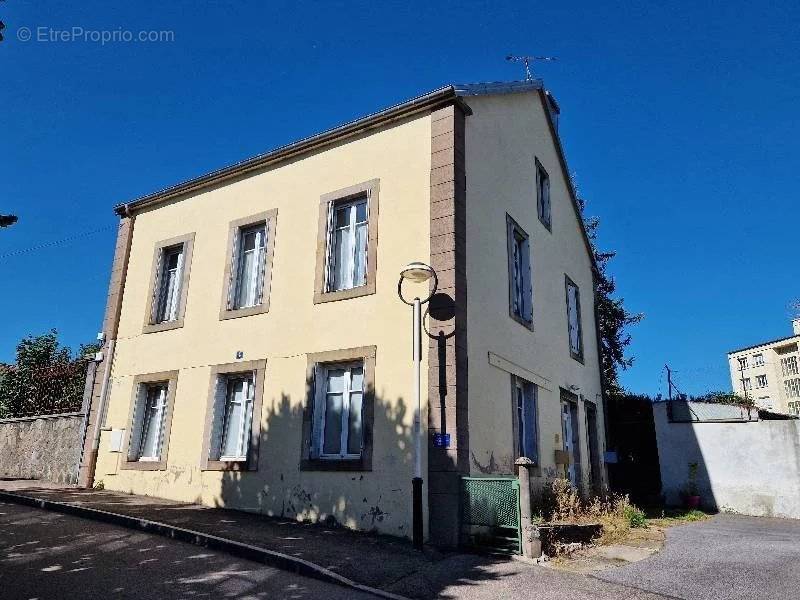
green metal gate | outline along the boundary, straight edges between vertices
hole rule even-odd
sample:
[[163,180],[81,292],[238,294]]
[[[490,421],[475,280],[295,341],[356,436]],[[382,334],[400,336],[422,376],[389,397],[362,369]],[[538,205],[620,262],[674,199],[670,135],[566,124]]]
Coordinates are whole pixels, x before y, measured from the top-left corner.
[[521,553],[521,543],[519,482],[516,478],[484,477],[461,477],[461,542],[463,546],[504,553]]

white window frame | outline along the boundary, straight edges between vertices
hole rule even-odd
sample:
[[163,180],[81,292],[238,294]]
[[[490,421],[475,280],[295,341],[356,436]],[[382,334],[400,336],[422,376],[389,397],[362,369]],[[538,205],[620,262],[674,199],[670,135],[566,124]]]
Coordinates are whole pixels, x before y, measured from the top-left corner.
[[789,401],[788,406],[789,414],[795,416],[800,416],[800,401]]
[[[568,345],[571,356],[577,360],[583,361],[584,355],[584,351],[581,304],[580,295],[580,287],[568,276],[566,276],[565,290],[566,292],[566,307],[568,331]],[[575,299],[574,308],[571,307],[570,296],[570,289],[575,289]],[[577,329],[576,337],[577,337],[578,348],[574,349],[572,341],[573,339],[572,331]],[[571,317],[574,313],[574,319]]]
[[742,381],[742,386],[744,391],[751,391],[752,389],[752,383],[751,378],[747,377],[749,378],[744,378]]
[[765,362],[763,353],[757,353],[753,355],[753,360],[755,368],[756,367],[764,366]]
[[535,159],[536,177],[537,209],[538,218],[548,231],[552,231],[552,210],[550,190],[550,181],[549,174],[538,159]]
[[768,379],[766,374],[762,374],[760,375],[756,375],[756,382],[755,386],[759,389],[763,388],[768,387]]
[[[329,202],[327,221],[327,243],[325,263],[325,285],[324,289],[326,293],[339,292],[358,288],[367,285],[369,276],[369,247],[370,189],[353,197]],[[366,217],[363,222],[365,230],[365,241],[363,253],[363,260],[364,282],[358,285],[354,285],[356,263],[356,235],[357,227],[361,222],[357,221],[357,209],[350,211],[350,217],[347,227],[350,231],[350,247],[348,253],[351,262],[349,272],[343,286],[338,288],[334,286],[334,276],[336,255],[335,251],[336,237],[335,217],[336,211],[342,208],[354,207],[361,203],[365,203],[365,213]]]
[[[538,385],[516,376],[512,375],[512,382],[513,404],[516,417],[517,427],[515,443],[517,457],[526,457],[538,464],[539,459],[538,410]],[[528,425],[532,426],[533,432],[529,431]],[[532,455],[527,454],[532,449]]]
[[737,358],[739,366],[739,370],[741,371],[749,368],[749,360],[747,356],[742,356],[744,357],[739,357]]
[[[236,232],[234,247],[231,260],[231,267],[232,279],[229,286],[229,295],[227,305],[228,310],[238,310],[255,307],[262,305],[264,300],[264,288],[269,230],[267,221],[263,221],[239,227]],[[254,292],[252,302],[248,303],[240,303],[240,295],[244,278],[243,268],[245,251],[244,246],[245,237],[252,232],[256,233],[256,246],[251,252],[255,254],[253,272],[248,275],[251,281],[251,288]]]
[[[165,417],[167,410],[169,387],[169,382],[149,382],[140,384],[138,413],[142,416],[138,417],[135,426],[137,432],[134,459],[140,462],[160,462],[163,448]],[[157,426],[155,454],[144,456],[144,446],[151,424],[149,416],[154,409],[157,415],[153,421]],[[155,407],[151,407],[151,391],[159,390],[159,395],[155,402]]]
[[[366,392],[364,383],[366,379],[366,366],[363,360],[320,364],[316,368],[315,420],[312,430],[312,443],[314,450],[314,457],[323,460],[357,460],[362,457],[364,450],[364,407]],[[344,370],[345,374],[342,395],[342,418],[340,437],[340,454],[324,453],[327,397],[328,393],[328,372],[334,370]],[[362,437],[359,453],[348,453],[349,444],[350,426],[351,395],[360,391],[352,389],[352,369],[362,368],[362,398],[361,409]]]
[[526,232],[519,226],[513,218],[507,215],[507,235],[509,269],[509,308],[511,317],[530,327],[533,322],[533,301],[532,268],[530,238]]
[[[170,323],[180,319],[180,306],[183,282],[183,273],[186,250],[186,243],[180,243],[175,245],[163,247],[160,251],[158,264],[157,283],[153,305],[153,313],[151,321],[153,324]],[[167,271],[167,257],[178,252],[177,266],[174,270],[175,284],[172,290],[172,298],[167,298],[167,291],[165,287]]]
[[[252,424],[254,416],[255,393],[257,373],[253,370],[218,375],[217,386],[218,392],[215,401],[215,420],[212,432],[213,455],[216,460],[224,462],[244,462],[248,460],[252,434]],[[232,455],[223,454],[227,439],[231,432],[228,428],[230,415],[230,408],[235,398],[235,390],[233,383],[241,380],[245,381],[244,400],[245,404],[236,434],[237,438],[237,453]]]
[[800,398],[800,378],[793,378],[784,380],[784,386],[787,398]]

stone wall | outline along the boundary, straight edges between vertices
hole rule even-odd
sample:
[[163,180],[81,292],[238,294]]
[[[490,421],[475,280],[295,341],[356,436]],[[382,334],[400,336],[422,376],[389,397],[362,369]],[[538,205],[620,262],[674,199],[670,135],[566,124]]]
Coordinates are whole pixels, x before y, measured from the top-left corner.
[[84,416],[80,412],[67,414],[0,420],[0,477],[12,478],[40,479],[58,483],[75,483],[77,479],[78,462],[80,458],[82,429]]
[[[655,403],[653,410],[657,438],[663,493],[668,504],[679,504],[689,479],[689,463],[697,463],[696,484],[704,508],[756,516],[800,518],[800,420],[724,420],[692,422],[672,422],[667,413],[667,403]],[[702,406],[693,408],[693,413],[700,414]]]

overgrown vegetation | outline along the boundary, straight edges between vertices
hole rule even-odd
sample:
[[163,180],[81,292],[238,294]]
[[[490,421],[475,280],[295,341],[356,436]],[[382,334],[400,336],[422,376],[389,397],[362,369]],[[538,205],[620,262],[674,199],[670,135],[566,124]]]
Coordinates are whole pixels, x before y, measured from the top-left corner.
[[733,392],[719,391],[713,391],[702,395],[689,397],[689,400],[697,402],[704,402],[717,404],[734,405],[749,407],[754,407],[755,403],[753,397],[745,397]]
[[619,541],[625,537],[630,529],[645,527],[647,523],[646,514],[631,503],[627,495],[611,494],[604,496],[594,496],[585,501],[567,479],[560,478],[554,480],[541,499],[541,521],[557,524],[601,524],[603,528],[602,536],[595,542],[602,544],[609,544]]
[[6,418],[75,411],[81,409],[87,364],[98,347],[93,344],[81,345],[76,354],[59,343],[56,329],[48,333],[36,336],[28,336],[20,341],[16,349],[16,359],[14,364],[0,364],[0,418]]

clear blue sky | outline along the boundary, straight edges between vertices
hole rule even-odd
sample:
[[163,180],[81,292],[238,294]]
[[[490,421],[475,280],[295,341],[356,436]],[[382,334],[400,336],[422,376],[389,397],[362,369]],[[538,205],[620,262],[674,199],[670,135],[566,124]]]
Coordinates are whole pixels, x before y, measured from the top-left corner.
[[[669,361],[683,392],[729,387],[725,356],[728,349],[789,334],[788,302],[800,296],[798,272],[798,180],[800,173],[800,7],[796,0],[770,3],[732,2],[641,3],[491,2],[380,3],[208,2],[52,2],[8,0],[0,4],[6,40],[0,44],[0,128],[0,212],[17,212],[20,222],[0,235],[0,360],[10,360],[19,337],[56,327],[69,345],[93,339],[101,321],[115,233],[111,206],[269,149],[447,83],[519,79],[522,70],[503,61],[508,52],[555,55],[560,60],[537,68],[562,106],[561,134],[589,214],[602,218],[601,245],[620,252],[612,267],[629,309],[646,313],[646,320],[633,331],[636,366],[624,376],[624,384],[639,392],[664,392],[662,365]],[[67,30],[170,30],[175,41],[158,43],[37,42],[37,27]],[[9,256],[12,252],[101,229],[72,242]],[[34,39],[24,44],[16,38],[20,27],[30,27]]]

